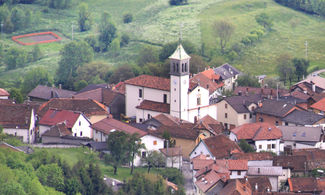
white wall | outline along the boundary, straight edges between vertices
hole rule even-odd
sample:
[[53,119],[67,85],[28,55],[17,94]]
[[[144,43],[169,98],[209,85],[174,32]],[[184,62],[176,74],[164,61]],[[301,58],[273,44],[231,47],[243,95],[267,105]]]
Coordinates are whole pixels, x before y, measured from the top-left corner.
[[[89,121],[81,114],[80,114],[78,118],[72,128],[72,136],[81,137],[87,137],[92,138],[93,136],[92,130],[90,126],[91,125]],[[82,135],[80,134],[82,131]]]
[[230,178],[231,179],[244,178],[246,176],[247,172],[248,171],[240,171],[240,175],[238,175],[238,171],[231,171]]
[[201,141],[192,152],[191,154],[190,152],[190,159],[191,159],[201,154],[208,155],[210,155],[211,158],[213,158],[213,156],[209,151],[205,145],[203,141]]
[[29,134],[28,136],[29,131],[28,129],[12,128],[4,128],[3,131],[4,133],[12,135],[15,135],[19,137],[23,137],[23,141],[24,143],[28,143],[29,137],[28,138]]
[[237,138],[237,136],[232,132],[230,132],[229,139],[236,142],[238,141]]
[[50,129],[50,126],[40,125],[39,126],[39,136],[42,136],[46,131]]
[[[137,155],[134,160],[134,164],[135,166],[139,166],[142,165],[141,160],[141,156],[142,152],[146,151],[146,152],[155,150],[158,151],[162,148],[164,147],[164,140],[161,138],[156,137],[151,135],[146,135],[142,137],[141,138],[141,143],[143,143],[145,145],[146,149],[142,149],[140,152],[140,156]],[[155,140],[157,144],[155,146],[154,144]]]
[[170,80],[170,87],[171,93],[170,91],[171,96],[170,107],[170,114],[173,116],[180,118],[184,120],[188,120],[188,107],[189,101],[188,97],[189,79],[189,75],[177,76],[171,75]]
[[[189,105],[188,109],[191,109],[200,107],[209,105],[209,91],[206,89],[202,87],[198,86],[192,91],[188,94],[189,98]],[[197,98],[200,97],[201,97],[201,103],[199,106],[197,103]]]
[[194,123],[194,119],[195,117],[199,118],[203,118],[204,116],[209,115],[213,118],[217,120],[217,106],[215,105],[212,105],[208,106],[200,108],[200,117],[198,117],[198,109],[189,110],[189,117],[188,121],[189,121],[193,123]]
[[[170,103],[170,92],[161,90],[154,89],[143,87],[126,84],[125,96],[126,98],[126,113],[127,117],[136,116],[136,106],[140,105],[140,103],[144,100],[149,100],[159,102],[163,102],[163,97],[165,93],[167,96],[167,103]],[[139,97],[139,89],[142,89],[142,98]]]
[[136,109],[136,122],[139,123],[140,123],[140,119],[142,119],[142,122],[148,120],[149,118],[148,119],[148,115],[149,113],[151,118],[156,116],[160,114],[161,114],[161,112],[157,112],[148,110]]
[[[280,140],[278,139],[276,140],[261,140],[255,141],[256,152],[266,151],[270,151],[276,153],[278,156],[280,152]],[[271,149],[268,149],[267,146],[269,144],[271,144]],[[272,144],[275,144],[275,148],[272,148]],[[259,147],[261,144],[262,148]]]
[[182,168],[182,155],[178,156],[170,157],[167,158],[167,167],[175,168],[179,169]]
[[101,132],[102,131],[96,131],[98,130],[93,129],[93,137],[94,141],[99,142],[105,142],[107,139],[107,135]]

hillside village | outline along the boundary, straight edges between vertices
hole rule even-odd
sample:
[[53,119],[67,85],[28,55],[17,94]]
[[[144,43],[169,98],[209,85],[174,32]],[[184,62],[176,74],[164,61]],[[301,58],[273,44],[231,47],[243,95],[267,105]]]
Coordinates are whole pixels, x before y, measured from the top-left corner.
[[[135,167],[148,166],[142,159],[149,155],[154,150],[163,155],[166,160],[162,166],[183,170],[183,166],[188,166],[190,171],[190,183],[194,186],[192,194],[216,194],[220,195],[231,194],[323,194],[325,190],[324,182],[325,158],[324,130],[325,120],[325,79],[315,74],[294,84],[288,89],[273,89],[263,85],[263,79],[259,88],[254,87],[238,86],[237,80],[242,73],[230,64],[224,64],[214,68],[208,68],[196,74],[190,74],[191,58],[180,43],[169,58],[170,64],[170,78],[146,75],[141,75],[121,82],[115,85],[102,84],[90,85],[77,92],[59,88],[39,85],[28,93],[28,100],[20,104],[9,98],[10,94],[4,89],[0,89],[0,122],[4,133],[20,139],[30,149],[23,152],[29,153],[33,147],[62,145],[84,147],[102,153],[107,151],[107,142],[111,134],[122,132],[130,135],[136,134],[144,146],[135,157],[133,162]],[[0,148],[17,148],[2,141]],[[231,90],[234,94],[227,96],[223,95],[224,90]],[[168,133],[169,139],[165,139]]]

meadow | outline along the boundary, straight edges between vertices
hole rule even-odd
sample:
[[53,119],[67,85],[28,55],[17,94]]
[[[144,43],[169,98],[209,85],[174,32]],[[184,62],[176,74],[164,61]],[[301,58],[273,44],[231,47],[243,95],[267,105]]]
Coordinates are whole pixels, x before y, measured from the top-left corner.
[[[119,35],[126,34],[130,36],[131,42],[120,50],[118,54],[113,54],[109,52],[95,54],[95,60],[105,61],[113,66],[135,63],[139,52],[145,46],[153,46],[159,49],[162,44],[179,40],[180,34],[183,40],[189,40],[195,44],[198,49],[204,45],[205,53],[213,55],[217,53],[218,41],[212,30],[212,26],[215,21],[222,19],[232,22],[235,26],[235,32],[229,45],[237,43],[251,31],[258,27],[254,16],[264,11],[273,18],[274,22],[273,30],[264,35],[261,40],[257,42],[252,46],[246,47],[238,58],[231,62],[231,64],[246,72],[254,74],[264,74],[275,76],[276,58],[285,52],[295,57],[305,57],[305,41],[308,41],[308,58],[311,62],[310,70],[316,67],[325,68],[325,58],[323,54],[325,49],[325,22],[324,18],[295,11],[277,4],[272,0],[189,0],[188,5],[178,6],[169,6],[168,0],[84,0],[92,14],[93,23],[91,31],[79,32],[78,27],[78,6],[76,5],[67,10],[57,10],[38,5],[17,5],[27,9],[32,10],[35,17],[34,26],[11,34],[5,34],[0,37],[5,45],[21,47],[31,50],[33,46],[21,46],[11,40],[11,36],[34,32],[53,31],[61,37],[63,41],[43,44],[39,45],[44,56],[38,61],[28,64],[24,67],[13,70],[6,71],[4,66],[0,67],[0,80],[16,82],[21,77],[31,68],[40,66],[44,67],[54,75],[60,59],[59,52],[64,45],[72,40],[72,29],[74,39],[81,40],[90,35],[98,35],[98,26],[101,14],[105,11],[109,13],[117,27]],[[123,24],[123,16],[123,15],[130,12],[133,16],[133,21],[128,24]],[[209,66],[218,66],[222,64],[211,64]]]

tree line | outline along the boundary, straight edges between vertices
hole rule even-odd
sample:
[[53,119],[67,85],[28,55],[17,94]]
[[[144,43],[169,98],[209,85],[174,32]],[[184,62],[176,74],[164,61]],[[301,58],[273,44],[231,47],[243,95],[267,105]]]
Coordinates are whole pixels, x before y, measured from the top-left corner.
[[292,8],[296,10],[302,11],[311,14],[315,14],[323,16],[325,16],[325,1],[323,0],[276,0],[274,1],[282,5]]

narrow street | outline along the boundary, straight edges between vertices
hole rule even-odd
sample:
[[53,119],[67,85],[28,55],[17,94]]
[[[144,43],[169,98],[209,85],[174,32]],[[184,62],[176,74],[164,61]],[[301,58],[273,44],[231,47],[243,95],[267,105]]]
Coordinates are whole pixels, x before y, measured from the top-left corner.
[[186,161],[183,161],[182,171],[184,178],[184,186],[186,194],[187,195],[195,195],[195,190],[194,185],[192,179],[192,173],[190,167],[190,162]]

